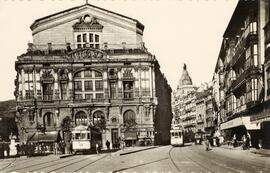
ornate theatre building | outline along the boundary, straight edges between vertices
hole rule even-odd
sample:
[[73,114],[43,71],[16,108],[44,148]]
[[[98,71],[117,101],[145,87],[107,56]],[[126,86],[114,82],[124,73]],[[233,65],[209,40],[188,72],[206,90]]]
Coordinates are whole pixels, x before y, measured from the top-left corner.
[[36,140],[50,142],[54,142],[56,134],[61,134],[61,123],[66,116],[71,118],[73,127],[80,125],[95,125],[103,121],[102,136],[102,147],[108,139],[113,145],[119,137],[123,138],[127,144],[134,144],[147,141],[152,144],[168,144],[170,137],[169,133],[172,116],[171,109],[171,89],[160,69],[159,64],[154,55],[148,52],[143,43],[143,34],[144,26],[139,21],[86,3],[86,4],[59,12],[36,20],[30,27],[33,35],[33,43],[29,43],[27,52],[19,56],[15,64],[17,75],[15,82],[16,88],[14,93],[17,101],[17,122],[21,142],[26,143],[35,136],[40,135]]

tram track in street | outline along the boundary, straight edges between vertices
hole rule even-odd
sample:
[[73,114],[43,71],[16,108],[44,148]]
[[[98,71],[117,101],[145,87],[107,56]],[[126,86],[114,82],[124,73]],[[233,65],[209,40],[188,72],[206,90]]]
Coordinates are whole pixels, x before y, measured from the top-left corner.
[[7,168],[11,165],[16,161],[16,158],[12,161],[6,166],[2,168],[0,168],[0,172],[1,171]]
[[[69,158],[63,158],[65,159],[60,159],[62,160],[58,159],[52,160],[44,162],[34,164],[23,167],[17,168],[10,171],[8,172],[12,172],[25,169],[28,168],[30,168],[36,166],[43,165],[49,163],[61,161],[64,161],[61,163],[72,160],[74,159],[72,158],[67,159]],[[30,172],[29,170],[28,172]]]
[[89,157],[85,157],[87,158],[80,159],[76,161],[74,161],[74,158],[69,159],[68,161],[64,160],[63,162],[52,164],[45,166],[30,170],[27,172],[36,172],[40,170],[42,173],[42,169],[43,169],[54,166],[65,163],[69,162],[68,163],[68,164],[63,165],[65,166],[58,167],[58,168],[54,170],[46,171],[47,172],[52,172],[56,170],[58,170],[62,168],[66,167],[70,165],[74,165],[75,164],[83,161],[89,159]]
[[[187,156],[182,150],[182,147],[178,148],[182,151],[182,154],[181,156],[183,156],[189,160],[193,163],[204,169],[208,172],[216,172],[212,170],[202,164]],[[174,160],[172,156],[171,155],[171,151],[172,151],[174,147],[172,147],[169,152],[169,155],[172,162],[176,168],[179,172],[186,172],[182,170],[177,165]]]
[[177,165],[173,159],[171,154],[171,150],[172,151],[174,147],[171,147],[170,151],[169,149],[169,157],[171,161],[177,170],[178,172],[182,172],[182,171]]

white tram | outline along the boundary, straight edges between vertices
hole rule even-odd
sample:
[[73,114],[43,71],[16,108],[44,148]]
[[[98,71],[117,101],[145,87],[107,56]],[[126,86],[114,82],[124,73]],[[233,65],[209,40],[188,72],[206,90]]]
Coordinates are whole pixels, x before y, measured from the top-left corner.
[[79,151],[84,152],[89,152],[90,150],[94,150],[95,148],[96,143],[98,143],[100,147],[101,143],[101,133],[98,129],[91,127],[81,125],[76,127],[75,127],[73,131],[72,132],[72,146],[73,150],[75,153]]
[[171,145],[174,146],[183,146],[184,144],[183,134],[183,130],[180,128],[175,128],[170,130],[171,140]]

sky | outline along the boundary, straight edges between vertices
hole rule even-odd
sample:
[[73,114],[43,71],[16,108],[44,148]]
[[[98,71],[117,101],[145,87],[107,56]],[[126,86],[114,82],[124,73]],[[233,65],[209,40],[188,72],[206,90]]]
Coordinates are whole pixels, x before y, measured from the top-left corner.
[[[161,67],[161,70],[165,75],[172,89],[175,90],[182,73],[183,64],[186,63],[188,71],[193,81],[193,84],[198,86],[202,83],[211,81],[222,41],[222,37],[234,10],[237,4],[237,0],[88,0],[89,3],[136,19],[145,25],[143,39],[148,50],[155,55]],[[32,42],[32,35],[30,27],[34,20],[63,10],[84,4],[86,0],[0,0],[0,49],[1,53],[0,58],[0,101],[15,99],[13,93],[15,89],[14,80],[16,78],[15,63],[18,56],[26,52],[28,42]]]

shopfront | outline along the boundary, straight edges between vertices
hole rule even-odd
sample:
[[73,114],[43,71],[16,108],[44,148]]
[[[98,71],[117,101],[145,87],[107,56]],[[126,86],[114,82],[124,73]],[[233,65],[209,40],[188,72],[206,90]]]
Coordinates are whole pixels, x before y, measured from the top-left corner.
[[255,123],[251,123],[250,118],[249,116],[245,117],[239,117],[223,123],[220,126],[220,130],[224,132],[222,133],[225,134],[225,141],[232,141],[234,135],[236,136],[236,140],[241,142],[243,135],[247,135],[249,132],[249,134],[251,138],[251,145],[255,148],[258,144],[259,137],[258,137],[260,133],[260,124]]

